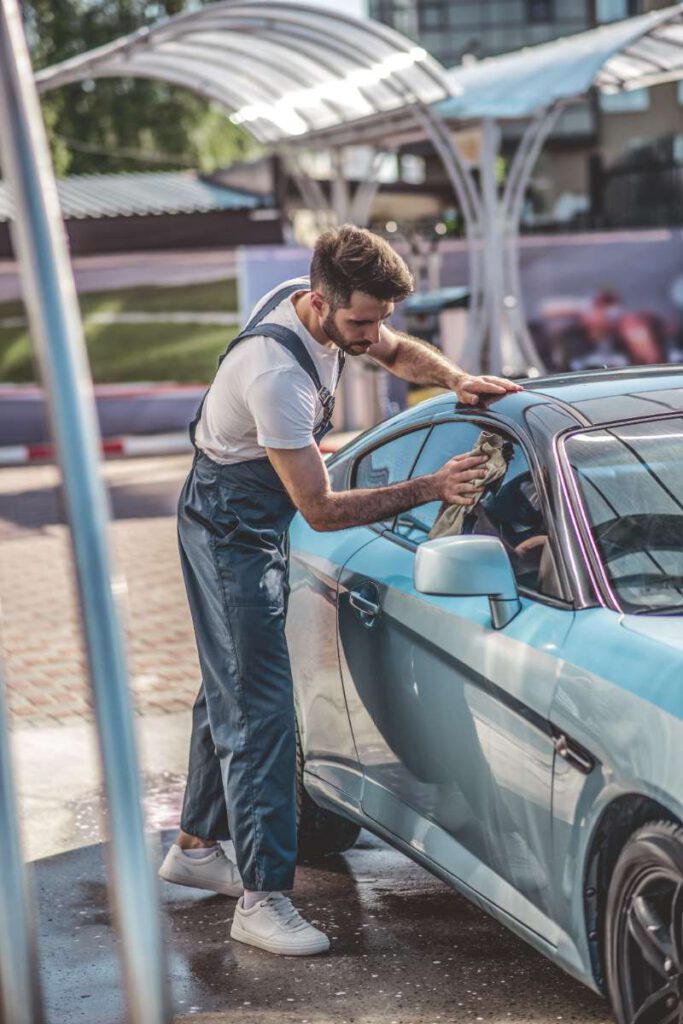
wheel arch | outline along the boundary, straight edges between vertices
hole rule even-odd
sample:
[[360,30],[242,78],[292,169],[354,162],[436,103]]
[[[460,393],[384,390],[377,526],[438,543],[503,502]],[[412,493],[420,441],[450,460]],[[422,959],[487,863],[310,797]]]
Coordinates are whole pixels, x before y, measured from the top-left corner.
[[650,797],[635,792],[620,795],[604,808],[594,828],[585,863],[584,880],[584,921],[594,977],[602,992],[606,992],[604,961],[604,942],[605,912],[610,881],[618,858],[625,844],[637,829],[654,820],[665,820],[679,825],[683,824],[680,818],[669,808]]

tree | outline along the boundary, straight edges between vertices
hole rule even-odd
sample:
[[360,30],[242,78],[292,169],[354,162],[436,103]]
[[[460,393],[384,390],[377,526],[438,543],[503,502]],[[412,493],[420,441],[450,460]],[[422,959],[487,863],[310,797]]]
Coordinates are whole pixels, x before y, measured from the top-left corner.
[[[207,171],[245,157],[256,147],[250,137],[212,104],[187,90],[152,79],[89,79],[42,95],[43,111],[57,175],[193,167]],[[182,11],[189,4],[183,0],[24,0],[23,11],[28,42],[35,70],[79,54]]]

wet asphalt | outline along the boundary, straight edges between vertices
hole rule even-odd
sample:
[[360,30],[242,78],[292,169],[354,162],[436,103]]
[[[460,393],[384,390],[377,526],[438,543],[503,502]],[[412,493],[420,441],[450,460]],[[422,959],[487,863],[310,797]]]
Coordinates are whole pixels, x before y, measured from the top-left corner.
[[[170,980],[176,1021],[253,1024],[440,1024],[469,1021],[603,1024],[611,1020],[606,1004],[437,879],[365,831],[349,853],[299,867],[294,899],[302,913],[329,933],[333,945],[328,955],[308,958],[280,958],[229,940],[234,900],[163,883]],[[35,864],[40,906],[41,955],[48,1020],[53,1024],[123,1024],[126,1018],[105,881],[102,846],[88,846]],[[171,841],[172,833],[164,833],[164,847]]]

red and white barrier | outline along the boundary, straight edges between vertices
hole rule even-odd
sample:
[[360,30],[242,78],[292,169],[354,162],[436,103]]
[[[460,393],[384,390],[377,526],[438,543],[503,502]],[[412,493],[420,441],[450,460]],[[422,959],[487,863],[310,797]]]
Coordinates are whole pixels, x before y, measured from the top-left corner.
[[[105,439],[102,443],[101,450],[103,457],[126,457],[189,453],[192,447],[186,430],[176,434],[127,436]],[[55,453],[54,446],[50,444],[33,444],[29,445],[0,446],[0,466],[19,465],[55,461]]]
[[[104,439],[101,448],[102,455],[106,458],[115,457],[140,457],[190,453],[191,445],[187,431],[155,435],[133,435]],[[55,461],[54,445],[41,443],[25,445],[0,446],[0,466],[24,465],[34,463],[47,463]],[[322,454],[332,454],[340,447],[356,436],[355,432],[328,435],[321,443]]]

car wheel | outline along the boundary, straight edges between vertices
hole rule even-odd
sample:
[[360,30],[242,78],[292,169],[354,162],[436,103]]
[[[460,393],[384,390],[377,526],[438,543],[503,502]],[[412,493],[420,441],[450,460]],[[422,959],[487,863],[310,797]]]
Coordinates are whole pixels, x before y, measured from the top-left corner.
[[605,944],[607,984],[614,1012],[619,1024],[683,1024],[683,828],[668,822],[652,822],[642,827],[628,840],[617,861],[610,884],[606,912]]
[[300,861],[341,853],[353,846],[360,832],[360,826],[330,811],[318,807],[307,793],[303,782],[304,768],[304,756],[298,725],[297,728],[297,767],[296,784],[297,806],[298,852]]

